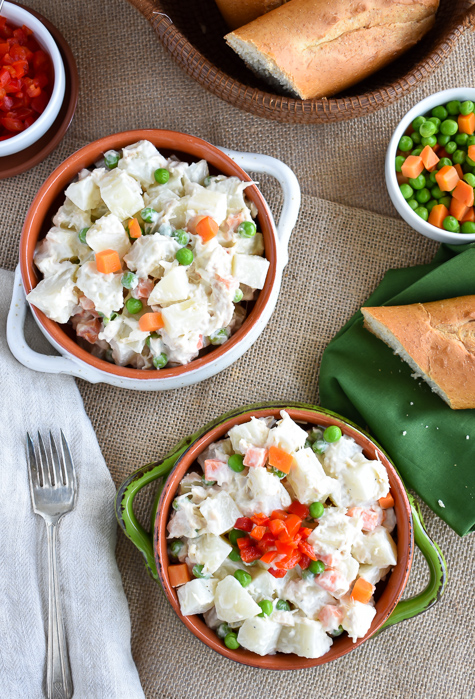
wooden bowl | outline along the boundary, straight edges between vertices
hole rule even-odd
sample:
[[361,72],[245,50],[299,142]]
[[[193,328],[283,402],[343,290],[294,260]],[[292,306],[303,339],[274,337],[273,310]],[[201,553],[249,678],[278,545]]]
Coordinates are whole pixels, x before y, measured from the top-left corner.
[[213,0],[182,0],[178,3],[171,0],[129,0],[150,22],[162,43],[182,68],[205,88],[234,106],[258,116],[286,123],[323,123],[347,120],[370,114],[396,101],[413,90],[431,75],[434,70],[442,64],[466,30],[475,26],[475,6],[468,0],[441,0],[434,27],[418,44],[391,64],[336,97],[304,100],[275,93],[272,88],[253,74],[222,38],[229,31]]

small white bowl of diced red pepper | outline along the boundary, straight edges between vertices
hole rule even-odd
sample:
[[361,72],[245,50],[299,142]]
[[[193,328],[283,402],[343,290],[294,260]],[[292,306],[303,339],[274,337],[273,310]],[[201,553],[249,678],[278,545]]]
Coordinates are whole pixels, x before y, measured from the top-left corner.
[[431,239],[454,244],[462,244],[475,241],[475,217],[474,198],[475,176],[475,88],[454,88],[431,95],[414,106],[401,121],[394,133],[388,148],[385,168],[387,187],[392,201],[398,211],[410,226]]

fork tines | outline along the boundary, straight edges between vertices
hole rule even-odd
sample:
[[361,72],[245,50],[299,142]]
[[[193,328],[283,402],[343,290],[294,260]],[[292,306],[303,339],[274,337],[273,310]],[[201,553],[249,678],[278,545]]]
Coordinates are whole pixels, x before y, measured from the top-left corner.
[[59,487],[63,486],[75,488],[76,483],[74,467],[68,443],[62,430],[60,430],[61,440],[61,449],[59,454],[53,435],[49,431],[49,450],[47,450],[43,438],[39,431],[37,434],[38,444],[37,457],[36,455],[33,440],[28,432],[27,435],[27,450],[28,462],[32,484],[36,487]]

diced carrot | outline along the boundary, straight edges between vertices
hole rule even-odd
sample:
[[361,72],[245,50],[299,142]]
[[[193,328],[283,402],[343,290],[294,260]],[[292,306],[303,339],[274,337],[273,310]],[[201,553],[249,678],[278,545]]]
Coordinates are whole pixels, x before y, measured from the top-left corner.
[[409,155],[404,162],[401,167],[401,171],[404,176],[410,178],[417,178],[421,174],[424,169],[424,164],[421,156]]
[[105,274],[114,273],[120,271],[122,267],[119,255],[117,251],[111,249],[107,249],[96,253],[95,258],[98,272]]
[[463,203],[468,207],[473,206],[474,202],[474,192],[473,188],[466,182],[462,179],[460,179],[452,193],[452,197]]
[[201,238],[204,243],[208,242],[210,240],[215,237],[218,231],[219,227],[217,223],[214,219],[209,216],[205,216],[201,219],[200,219],[196,225],[196,232]]
[[266,526],[256,525],[250,533],[250,536],[257,541],[261,540],[266,532]]
[[462,202],[452,197],[449,211],[450,215],[454,217],[459,221],[462,219],[467,212],[469,207],[468,207]]
[[452,191],[456,185],[460,178],[456,170],[453,166],[446,165],[439,170],[435,175],[437,183],[442,191]]
[[455,169],[456,169],[457,173],[461,179],[462,179],[464,175],[461,165],[457,163],[457,164],[454,165]]
[[217,480],[216,476],[224,470],[228,468],[226,463],[222,461],[215,459],[206,459],[204,462],[204,473],[206,481],[213,481]]
[[351,598],[364,604],[368,603],[372,596],[374,592],[375,587],[370,583],[363,578],[359,577],[356,581],[353,587],[351,594]]
[[470,145],[472,146],[468,146],[468,157],[473,161],[475,161],[475,145]]
[[382,509],[388,509],[392,507],[394,507],[394,499],[391,493],[390,492],[385,496],[380,498],[378,501],[379,504]]
[[279,555],[277,551],[267,551],[260,559],[261,561],[265,563],[270,563]]
[[445,218],[450,214],[446,206],[442,204],[436,204],[432,209],[429,215],[428,221],[430,224],[443,229],[443,222]]
[[139,222],[136,218],[132,218],[129,222],[128,226],[129,234],[131,238],[138,238],[142,236],[142,233]]
[[154,332],[164,327],[164,323],[162,315],[160,312],[149,312],[141,316],[139,320],[139,327],[142,332],[147,332],[149,333]]
[[168,566],[168,575],[171,587],[177,587],[186,583],[190,581],[190,576],[189,572],[188,567],[185,563]]
[[244,466],[256,468],[264,466],[266,462],[267,458],[267,449],[259,447],[250,446],[247,450],[243,462]]
[[458,122],[459,132],[464,133],[471,135],[475,132],[475,113],[471,112],[470,114],[466,115],[459,114],[458,118]]
[[279,447],[271,446],[269,449],[269,453],[268,460],[270,465],[284,473],[288,474],[289,473],[294,460],[293,456],[285,451]]
[[430,146],[425,146],[420,155],[423,162],[425,168],[430,171],[435,168],[435,167],[439,161],[438,157],[434,151]]
[[475,211],[474,207],[470,207],[464,216],[461,221],[461,223],[470,222],[475,222]]

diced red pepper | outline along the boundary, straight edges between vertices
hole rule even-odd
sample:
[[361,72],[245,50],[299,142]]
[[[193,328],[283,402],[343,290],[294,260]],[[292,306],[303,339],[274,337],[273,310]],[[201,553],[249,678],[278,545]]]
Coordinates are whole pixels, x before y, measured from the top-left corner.
[[283,510],[273,510],[271,514],[270,519],[273,520],[277,519],[284,520],[286,519],[288,515],[286,514],[288,513]]
[[3,127],[9,131],[18,133],[24,130],[24,125],[22,121],[13,117],[4,117],[0,119],[0,123]]
[[295,567],[299,562],[301,558],[301,555],[299,551],[295,551],[293,554],[280,561],[275,563],[275,567],[278,569],[282,569],[289,570]]
[[299,564],[302,570],[304,570],[308,568],[311,562],[311,560],[308,556],[303,553],[302,552]]
[[309,515],[309,510],[308,506],[297,501],[291,503],[288,509],[288,513],[294,514],[301,518],[302,520],[306,519]]
[[237,539],[237,545],[239,549],[243,549],[251,544],[251,541],[249,537],[245,536]]
[[278,552],[287,556],[292,555],[295,550],[298,546],[291,543],[284,543],[280,541],[276,541],[276,547]]
[[299,532],[298,532],[301,538],[301,539],[305,539],[309,537],[313,530],[311,528],[305,527],[300,527]]
[[264,526],[260,526],[256,525],[250,533],[250,536],[257,541],[259,541],[262,539],[266,532],[266,527]]
[[49,97],[43,92],[38,96],[33,98],[31,102],[31,106],[32,106],[34,110],[40,114],[44,111],[49,100]]
[[268,527],[269,531],[275,536],[279,535],[283,531],[287,532],[285,525],[283,521],[279,519],[274,519],[269,522]]
[[253,528],[254,524],[251,518],[247,517],[242,517],[237,519],[235,523],[234,528],[243,531],[250,532]]
[[[261,557],[261,553],[256,546],[251,545],[244,548],[240,549],[240,554],[242,559],[244,563],[249,563],[255,561]],[[238,538],[238,543],[240,540]]]
[[278,552],[276,551],[268,551],[261,556],[260,560],[264,563],[272,563],[273,560],[278,556]]
[[311,560],[316,561],[317,557],[312,546],[306,542],[304,541],[300,541],[298,545],[298,548],[301,553],[309,557]]
[[289,543],[293,541],[293,537],[289,534],[284,524],[284,528],[279,532],[278,537],[279,541],[285,543]]
[[268,516],[262,513],[259,513],[254,515],[250,518],[254,524],[258,525],[262,525],[267,524],[270,520]]
[[294,537],[300,527],[302,523],[302,519],[294,514],[290,514],[285,521],[285,525],[289,534],[289,536]]
[[270,532],[266,532],[260,541],[256,544],[259,549],[264,553],[272,549],[275,549],[275,538]]
[[278,578],[283,578],[286,574],[287,571],[284,569],[269,568],[268,571],[273,577]]

